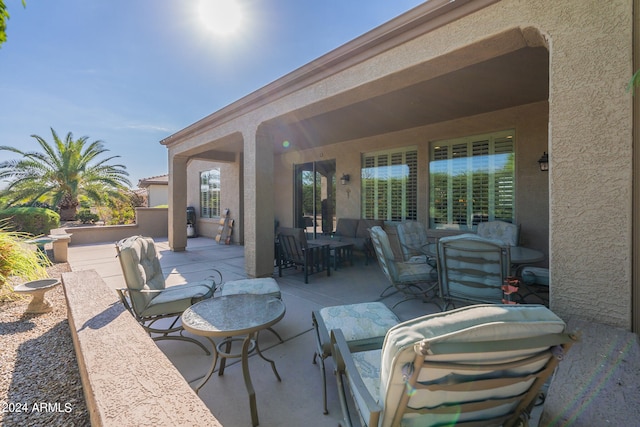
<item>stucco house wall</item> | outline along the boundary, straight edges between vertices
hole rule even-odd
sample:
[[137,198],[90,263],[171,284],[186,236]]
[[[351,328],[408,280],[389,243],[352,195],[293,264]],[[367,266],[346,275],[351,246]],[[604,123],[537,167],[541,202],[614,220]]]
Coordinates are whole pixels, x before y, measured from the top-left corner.
[[[324,146],[320,149],[312,149],[287,153],[275,157],[274,179],[279,190],[275,195],[275,215],[281,225],[290,227],[294,226],[293,183],[294,165],[313,161],[335,159],[337,175],[350,174],[350,182],[345,185],[336,185],[336,218],[361,218],[361,187],[360,172],[362,165],[361,154],[368,152],[403,147],[418,147],[418,220],[428,224],[429,152],[429,142],[514,128],[516,136],[516,223],[521,224],[521,241],[522,245],[542,251],[548,259],[549,237],[548,173],[540,171],[536,160],[547,150],[548,122],[548,103],[541,102],[514,108],[373,137]],[[539,265],[549,266],[546,261]]]
[[238,195],[240,191],[239,166],[237,163],[227,163],[213,162],[201,160],[192,160],[188,166],[187,197],[187,206],[195,206],[197,221],[196,227],[198,235],[213,238],[217,236],[220,217],[212,218],[202,218],[200,215],[200,173],[218,167],[220,168],[221,176],[221,209],[229,208],[230,218],[234,219],[234,227],[231,242],[239,245],[242,241],[242,233],[239,218],[241,218]]
[[168,204],[168,184],[152,184],[154,185],[149,185],[147,189],[148,193],[148,207],[155,207]]
[[[188,159],[206,152],[217,158],[234,155],[239,169],[238,207],[244,212],[243,226],[247,274],[258,276],[273,273],[273,247],[263,244],[273,239],[273,217],[283,222],[292,221],[291,197],[292,191],[292,164],[335,156],[338,174],[351,173],[350,195],[340,187],[337,196],[338,214],[359,215],[358,170],[360,151],[397,144],[423,145],[430,140],[462,134],[472,134],[483,127],[499,130],[509,123],[516,127],[519,141],[529,141],[517,147],[519,160],[529,156],[529,163],[517,163],[518,190],[517,201],[518,219],[536,226],[527,238],[537,246],[547,239],[551,282],[551,308],[562,317],[581,317],[628,329],[631,325],[632,183],[632,98],[624,89],[633,69],[632,0],[562,0],[475,0],[463,4],[460,10],[482,3],[485,7],[449,22],[444,14],[412,28],[410,22],[422,10],[421,6],[391,23],[405,30],[397,34],[387,25],[371,32],[381,42],[368,50],[360,49],[364,39],[357,40],[271,84],[162,141],[168,148],[170,171],[170,206],[187,202],[181,192],[185,185]],[[277,123],[293,123],[297,118],[340,108],[387,90],[388,86],[426,80],[525,46],[542,46],[549,51],[549,91],[548,102],[445,122],[330,145],[311,138],[291,153],[280,155]],[[173,250],[183,250],[187,241],[180,229],[185,214],[170,208],[169,242]],[[534,163],[547,141],[551,169],[544,179]],[[526,180],[538,201],[530,204],[533,195],[519,190]],[[419,152],[421,168],[427,160],[423,147]],[[419,202],[422,210],[427,204],[426,197]],[[543,231],[544,217],[548,217],[548,228]],[[428,189],[425,179],[420,180],[421,188]],[[407,36],[397,45],[392,41]],[[420,219],[426,221],[426,209]]]

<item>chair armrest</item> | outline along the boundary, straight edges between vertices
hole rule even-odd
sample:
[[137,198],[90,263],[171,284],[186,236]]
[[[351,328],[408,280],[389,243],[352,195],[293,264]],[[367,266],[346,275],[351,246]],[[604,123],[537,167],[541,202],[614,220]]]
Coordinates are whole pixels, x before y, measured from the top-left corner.
[[321,353],[321,357],[325,357],[329,355],[325,353],[323,348],[326,343],[330,345],[331,341],[331,337],[329,335],[330,332],[327,327],[322,317],[318,311],[314,310],[312,313],[312,320],[315,324],[316,332],[318,336],[320,346],[319,350],[322,354]]
[[164,290],[156,289],[135,289],[125,288],[127,289],[122,289],[129,293],[152,294],[159,294]]
[[352,389],[357,390],[367,408],[369,417],[376,413],[381,413],[382,409],[374,397],[370,394],[361,377],[357,369],[353,360],[352,355],[344,335],[340,329],[335,329],[331,331],[332,345],[335,351],[334,358],[337,370],[336,375],[345,375],[349,381],[349,385]]
[[211,280],[212,282],[211,286],[213,290],[213,292],[217,291],[221,286],[223,283],[223,278],[222,274],[219,270],[215,269],[211,269],[213,270],[213,274],[207,277],[205,280]]

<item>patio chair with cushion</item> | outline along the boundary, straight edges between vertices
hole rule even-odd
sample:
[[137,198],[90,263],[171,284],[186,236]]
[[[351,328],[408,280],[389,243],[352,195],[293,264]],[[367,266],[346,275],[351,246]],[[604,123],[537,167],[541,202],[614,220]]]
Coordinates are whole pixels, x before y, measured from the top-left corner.
[[344,335],[352,352],[367,350],[374,348],[380,348],[385,335],[389,328],[399,323],[399,319],[387,306],[380,302],[367,302],[354,304],[326,307],[312,312],[312,320],[316,335],[317,348],[313,358],[314,365],[319,355],[323,388],[323,413],[328,414],[327,403],[327,393],[326,374],[324,361],[332,355],[330,334],[333,329],[340,328]]
[[565,323],[546,307],[535,305],[474,305],[450,311],[425,316],[398,324],[388,331],[381,349],[352,353],[340,329],[333,331],[338,387],[345,425],[352,426],[344,385],[347,384],[362,425],[371,426],[502,426],[527,425],[528,417],[542,387],[577,338],[565,332]]
[[460,235],[444,237],[439,240],[437,248],[438,252],[437,256],[440,291],[440,295],[444,301],[444,310],[454,305],[454,300],[469,303],[491,303],[500,304],[510,299],[503,289],[510,270],[510,260],[509,247],[497,240],[483,238],[473,234],[464,234]]
[[387,278],[392,284],[382,292],[381,297],[385,297],[391,295],[386,292],[391,289],[402,294],[405,298],[392,306],[394,307],[403,302],[413,299],[429,300],[433,297],[429,293],[436,290],[437,286],[437,275],[436,270],[427,263],[401,262],[396,261],[389,240],[388,236],[382,227],[375,226],[370,229],[370,233],[372,241],[380,267]]
[[436,267],[436,262],[435,258],[430,258],[425,255],[423,249],[424,246],[430,244],[427,234],[426,229],[423,223],[416,221],[406,221],[398,224],[397,228],[398,238],[400,243],[403,255],[404,261],[421,262],[428,262],[432,267]]
[[511,246],[519,246],[520,232],[520,225],[510,223],[503,221],[490,221],[486,222],[480,222],[477,227],[477,236],[500,240],[505,244]]
[[549,269],[547,268],[531,266],[523,266],[519,271],[518,277],[520,277],[520,287],[519,296],[522,303],[539,303],[549,306]]
[[326,271],[328,277],[330,274],[330,248],[328,243],[322,244],[311,244],[307,242],[306,236],[304,230],[300,228],[286,228],[280,227],[278,230],[278,266],[279,276],[282,277],[282,269],[292,267],[301,267],[304,273],[304,283],[308,283],[308,279],[309,275],[320,272]]
[[[170,339],[174,339],[192,342],[200,346],[206,353],[210,354],[201,342],[189,337],[183,336],[184,329],[178,320],[183,312],[194,303],[213,296],[215,290],[222,280],[220,272],[213,270],[216,276],[206,280],[167,287],[153,239],[149,237],[135,236],[121,240],[115,245],[127,288],[117,289],[120,299],[125,307],[143,327],[155,341]],[[162,319],[174,319],[166,322]]]

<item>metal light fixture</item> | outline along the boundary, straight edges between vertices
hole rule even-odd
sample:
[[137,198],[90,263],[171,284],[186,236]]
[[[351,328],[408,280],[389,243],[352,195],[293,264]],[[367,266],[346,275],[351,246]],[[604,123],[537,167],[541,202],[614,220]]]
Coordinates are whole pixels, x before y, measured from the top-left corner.
[[340,180],[341,185],[346,185],[350,180],[350,176],[347,174],[343,174]]
[[548,156],[547,152],[544,152],[540,159],[538,160],[540,171],[548,171],[549,169],[549,165]]

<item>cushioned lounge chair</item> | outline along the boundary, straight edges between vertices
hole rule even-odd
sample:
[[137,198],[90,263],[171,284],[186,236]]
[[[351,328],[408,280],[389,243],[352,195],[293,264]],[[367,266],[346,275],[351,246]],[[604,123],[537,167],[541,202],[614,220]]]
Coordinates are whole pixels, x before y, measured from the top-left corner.
[[121,240],[115,244],[127,288],[117,289],[118,294],[124,306],[136,319],[150,335],[155,340],[175,339],[192,342],[198,345],[208,354],[209,352],[200,341],[181,335],[184,331],[178,320],[183,312],[194,303],[213,296],[217,286],[222,282],[222,277],[219,271],[213,269],[215,276],[210,279],[167,287],[156,250],[155,243],[151,237],[135,236]]
[[446,426],[453,425],[476,426],[513,426],[521,422],[526,426],[528,417],[542,386],[575,340],[575,336],[565,333],[565,323],[547,308],[539,305],[476,305],[409,320],[393,327],[387,332],[382,349],[352,353],[340,329],[333,330],[332,339],[334,344],[338,387],[345,425],[352,426],[352,420],[345,390],[347,385],[361,424],[372,427],[387,426]]
[[323,388],[323,411],[327,415],[327,390],[325,364],[325,360],[332,355],[332,350],[330,334],[333,329],[340,328],[343,333],[351,351],[355,352],[381,347],[384,337],[389,328],[399,323],[399,319],[387,306],[380,302],[367,302],[354,304],[327,307],[312,312],[312,320],[316,335],[317,348],[313,358],[314,365],[319,356]]

